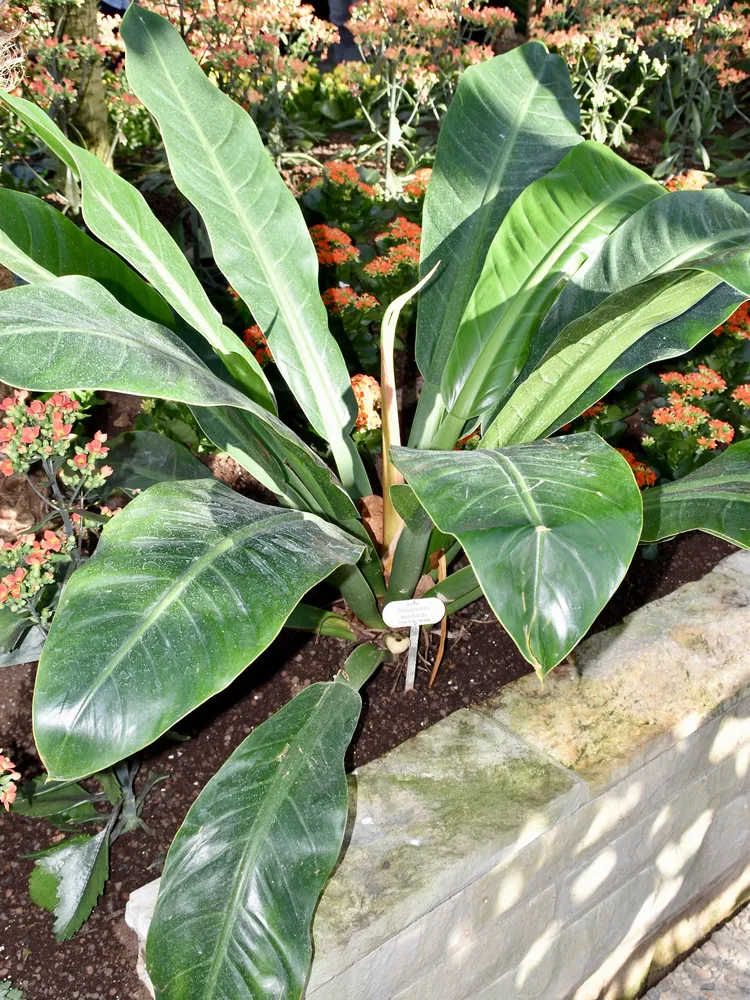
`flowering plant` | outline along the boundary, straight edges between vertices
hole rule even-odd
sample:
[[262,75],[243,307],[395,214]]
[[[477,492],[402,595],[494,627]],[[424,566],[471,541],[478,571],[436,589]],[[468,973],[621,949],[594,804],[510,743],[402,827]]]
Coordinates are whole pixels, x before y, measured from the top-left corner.
[[736,90],[749,77],[744,66],[750,37],[750,5],[732,0],[690,0],[684,3],[613,3],[603,0],[583,4],[547,1],[531,23],[531,33],[565,56],[570,66],[582,104],[584,126],[593,138],[619,145],[631,131],[626,119],[639,110],[641,101],[658,115],[666,129],[665,157],[656,170],[661,177],[680,169],[686,159],[699,158],[707,169],[711,162],[704,142],[721,120],[737,112]]
[[20,774],[15,770],[15,764],[7,756],[3,756],[2,751],[0,747],[0,802],[5,808],[7,812],[15,800],[17,789],[15,782],[20,778]]
[[652,57],[643,46],[643,40],[638,31],[636,10],[627,5],[599,1],[584,5],[546,0],[538,14],[530,21],[530,36],[541,39],[552,49],[563,55],[570,68],[576,95],[581,103],[583,133],[600,142],[620,147],[633,131],[628,119],[638,110],[643,93],[665,74],[668,66],[657,55]]
[[393,167],[393,156],[398,149],[406,157],[412,170],[415,166],[412,146],[421,117],[426,114],[439,119],[439,107],[450,100],[464,68],[492,57],[498,40],[513,29],[517,17],[507,8],[486,7],[483,0],[469,0],[462,5],[442,0],[363,0],[351,7],[351,19],[347,24],[372,75],[381,87],[367,107],[362,101],[361,108],[376,139],[368,148],[369,153],[383,148],[385,161],[385,189],[390,196],[397,194],[398,186]]
[[[319,630],[358,643],[334,681],[310,685],[245,740],[195,801],[167,856],[145,958],[158,995],[166,999],[227,994],[302,996],[312,952],[309,928],[319,895],[339,855],[346,822],[344,755],[362,707],[358,690],[389,652],[382,607],[412,597],[423,574],[435,573],[429,593],[451,613],[483,593],[521,652],[543,676],[579,642],[620,583],[642,536],[644,502],[629,461],[594,433],[553,435],[642,366],[686,353],[750,297],[750,219],[742,202],[719,190],[671,193],[601,144],[581,141],[571,79],[564,62],[535,41],[465,70],[444,120],[419,232],[405,215],[379,231],[380,257],[413,269],[418,237],[420,281],[386,305],[380,330],[381,497],[351,436],[357,425],[376,433],[375,384],[351,377],[320,298],[318,254],[331,255],[324,267],[356,267],[357,245],[337,226],[309,232],[299,206],[276,170],[250,117],[207,79],[169,22],[133,3],[122,21],[129,83],[160,126],[175,183],[204,219],[216,265],[248,308],[274,360],[264,370],[254,351],[227,328],[178,247],[133,187],[65,138],[34,105],[4,93],[0,99],[48,142],[82,180],[84,218],[99,242],[59,227],[48,242],[30,242],[26,230],[1,217],[0,257],[31,283],[2,292],[0,378],[39,391],[74,385],[168,398],[189,405],[203,432],[261,482],[278,502],[261,504],[225,487],[175,451],[151,459],[152,483],[106,525],[94,556],[66,584],[40,659],[35,692],[35,738],[52,777],[73,781],[109,766],[147,745],[236,677],[288,626]],[[393,350],[400,312],[417,294],[416,361],[424,379],[406,447],[402,447]],[[299,603],[324,578],[339,589],[347,615]],[[712,523],[717,493],[708,490],[676,530]],[[284,423],[267,371],[296,405]],[[87,276],[69,272],[66,241],[74,238]],[[361,511],[382,508],[382,529],[366,529]],[[726,470],[720,498],[745,488]],[[721,529],[746,544],[745,528],[730,519]],[[470,565],[447,576],[447,567],[462,549]],[[750,461],[742,451],[734,466],[746,477]],[[644,492],[658,514],[659,488]],[[48,207],[22,202],[34,219]],[[478,433],[478,447],[454,448]]]

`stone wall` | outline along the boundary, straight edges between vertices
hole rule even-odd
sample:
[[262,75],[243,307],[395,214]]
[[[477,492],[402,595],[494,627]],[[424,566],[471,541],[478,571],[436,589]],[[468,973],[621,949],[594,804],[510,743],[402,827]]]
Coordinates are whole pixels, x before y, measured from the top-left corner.
[[[315,956],[305,1000],[613,1000],[636,996],[646,979],[699,939],[748,895],[750,880],[750,551],[731,556],[703,579],[641,609],[616,627],[589,639],[541,685],[532,675],[505,687],[496,698],[454,714],[352,775],[352,823],[343,860],[324,892],[314,923]],[[156,882],[131,895],[126,919],[143,940],[154,905]]]

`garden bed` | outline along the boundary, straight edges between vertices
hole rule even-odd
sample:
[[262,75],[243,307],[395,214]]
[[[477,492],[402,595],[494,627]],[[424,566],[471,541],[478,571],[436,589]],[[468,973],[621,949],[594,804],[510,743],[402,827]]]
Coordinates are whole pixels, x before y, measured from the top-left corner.
[[[58,832],[45,822],[13,815],[0,817],[4,851],[4,892],[0,914],[2,942],[0,978],[8,972],[31,1000],[64,997],[71,1000],[139,999],[145,994],[135,975],[135,950],[121,924],[128,894],[157,875],[168,847],[191,802],[244,736],[311,681],[329,679],[342,662],[348,645],[337,640],[287,633],[228,689],[183,721],[177,731],[192,738],[183,743],[160,741],[142,761],[141,778],[151,769],[169,776],[146,801],[143,816],[154,836],[137,831],[123,838],[114,848],[107,890],[81,932],[70,941],[56,945],[51,932],[52,916],[29,901],[28,876],[33,864],[21,856],[47,845]],[[349,754],[350,769],[378,757],[449,714],[495,695],[505,685],[530,669],[481,599],[451,619],[447,651],[435,686],[429,691],[425,669],[420,672],[414,695],[404,696],[398,665],[384,666],[368,684],[365,692],[366,710]],[[638,554],[624,582],[596,622],[594,632],[612,626],[639,607],[703,576],[734,548],[707,534],[691,533],[659,547],[658,558],[649,561]],[[39,770],[31,729],[31,702],[34,665],[6,670],[6,691],[0,709],[5,733],[12,735],[14,758],[26,778]]]

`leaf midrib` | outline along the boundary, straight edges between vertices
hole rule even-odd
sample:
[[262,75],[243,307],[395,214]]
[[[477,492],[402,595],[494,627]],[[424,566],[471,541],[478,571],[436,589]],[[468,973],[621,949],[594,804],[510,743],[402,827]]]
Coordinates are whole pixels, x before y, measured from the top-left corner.
[[[467,401],[474,404],[487,379],[499,349],[497,341],[505,342],[507,333],[540,285],[550,274],[553,268],[571,247],[578,236],[614,203],[629,196],[640,188],[652,186],[639,178],[601,202],[594,205],[570,227],[561,236],[518,286],[490,336],[481,347],[470,372],[450,412],[469,419],[474,413],[476,406],[468,406]],[[460,335],[461,329],[459,324],[456,341]],[[450,355],[446,365],[446,371],[450,363]]]
[[116,653],[80,702],[72,719],[68,722],[66,732],[61,741],[61,746],[58,756],[62,756],[64,746],[71,738],[77,722],[103,684],[108,680],[123,660],[146,633],[181,595],[189,585],[224,554],[255,535],[262,533],[265,529],[292,521],[309,519],[310,515],[298,511],[267,516],[261,520],[234,530],[226,535],[193,563],[182,577],[172,583],[144,616],[139,624],[120,645]]
[[[200,138],[207,155],[228,196],[237,217],[242,220],[242,226],[250,237],[250,244],[255,257],[261,267],[265,281],[281,304],[284,321],[289,324],[292,342],[302,356],[305,373],[309,376],[311,371],[315,374],[314,381],[318,389],[312,395],[314,405],[326,430],[326,437],[329,441],[343,435],[343,429],[340,424],[331,421],[329,414],[337,412],[338,401],[329,390],[329,382],[319,365],[318,356],[309,343],[306,326],[299,322],[296,311],[292,306],[284,286],[275,280],[273,270],[268,268],[263,256],[255,250],[257,237],[240,201],[236,197],[234,186],[229,184],[226,174],[211,145],[176,85],[147,24],[141,19],[142,25],[148,33],[154,51],[166,77],[172,85],[172,90],[186,117],[192,122],[195,132]],[[318,392],[327,400],[326,406],[320,407],[317,402]],[[169,124],[164,124],[161,129],[171,129],[176,136],[180,134]]]
[[[497,167],[486,186],[477,210],[487,209],[491,201],[502,191],[507,168],[507,164],[521,134],[520,124],[524,119],[542,84],[540,79],[536,79],[513,122],[512,138],[506,138],[497,162]],[[432,346],[426,379],[439,384],[445,365],[438,374],[437,381],[434,377],[433,366],[439,347],[446,335],[448,310],[444,310],[441,324]],[[471,256],[471,275],[475,275],[477,260],[485,241],[490,222],[491,210],[481,211],[479,223],[479,237],[475,240],[473,252]],[[461,312],[462,316],[479,276],[465,292]],[[447,234],[424,259],[425,264],[451,234]]]
[[[277,773],[287,759],[291,759],[284,774],[270,782],[271,791],[266,797],[252,829],[252,834],[242,852],[238,864],[241,875],[236,879],[217,942],[214,948],[208,977],[204,990],[204,1000],[212,1000],[228,949],[229,937],[236,920],[251,875],[281,803],[288,798],[303,765],[307,763],[306,753],[292,752],[298,748],[290,745],[287,756],[278,761]],[[319,743],[322,735],[321,731],[328,721],[321,709],[327,699],[338,694],[334,682],[330,683],[310,712],[302,727],[295,732],[294,743],[301,744],[307,728],[312,728],[314,745]]]

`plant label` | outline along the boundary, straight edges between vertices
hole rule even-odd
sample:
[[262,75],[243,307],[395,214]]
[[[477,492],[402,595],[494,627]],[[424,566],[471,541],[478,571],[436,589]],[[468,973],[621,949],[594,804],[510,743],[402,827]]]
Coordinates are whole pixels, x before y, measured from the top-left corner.
[[384,621],[389,628],[399,628],[435,624],[441,621],[445,614],[445,606],[439,598],[434,597],[399,601],[392,601],[385,606],[382,613]]
[[384,621],[389,628],[410,627],[410,640],[408,653],[405,688],[406,693],[414,689],[420,626],[434,624],[442,620],[445,614],[445,606],[439,598],[422,598],[409,600],[391,602],[385,606],[382,613]]

